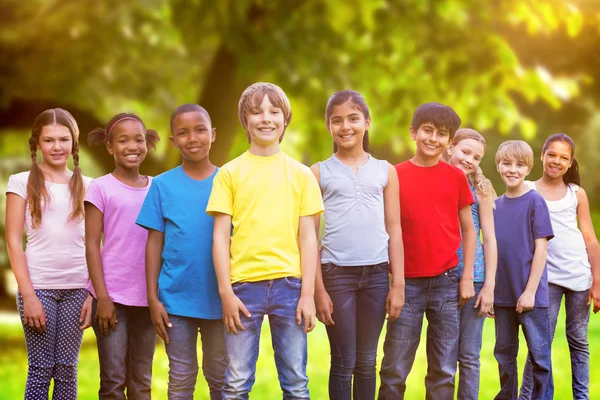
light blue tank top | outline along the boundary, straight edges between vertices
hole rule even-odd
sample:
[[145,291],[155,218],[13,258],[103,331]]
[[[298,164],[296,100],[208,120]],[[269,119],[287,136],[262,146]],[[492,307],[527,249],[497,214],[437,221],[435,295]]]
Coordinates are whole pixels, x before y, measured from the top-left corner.
[[325,209],[325,233],[321,243],[321,263],[331,263],[341,266],[360,266],[377,264],[388,261],[388,241],[389,237],[385,228],[384,203],[384,197],[383,193],[388,181],[388,162],[382,160],[378,160],[370,156],[366,164],[360,167],[355,175],[350,167],[343,163],[333,154],[327,161],[319,162],[320,174],[320,183]]
[[[475,187],[469,183],[471,191],[475,200],[475,203],[471,205],[472,216],[476,233],[476,248],[474,264],[474,282],[481,283],[485,282],[485,267],[483,247],[481,240],[481,229],[479,211],[479,202]],[[461,277],[464,266],[464,256],[462,242],[457,253],[459,258],[458,268]]]

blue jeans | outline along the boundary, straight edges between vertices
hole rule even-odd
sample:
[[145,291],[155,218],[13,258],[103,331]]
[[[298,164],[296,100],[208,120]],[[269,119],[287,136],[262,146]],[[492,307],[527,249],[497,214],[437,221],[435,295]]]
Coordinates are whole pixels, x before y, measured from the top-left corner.
[[[553,340],[563,295],[565,299],[566,319],[566,334],[570,352],[572,376],[572,386],[573,400],[589,399],[590,364],[589,366],[590,354],[588,344],[588,326],[590,315],[590,307],[587,302],[590,290],[580,291],[573,291],[557,285],[548,284],[549,306],[550,344]],[[533,384],[532,362],[528,356],[524,371],[523,381],[521,386],[520,399],[531,399]],[[552,399],[554,395],[554,387],[551,375],[546,398]]]
[[[350,400],[354,392],[354,399],[374,399],[376,387],[376,362],[378,342],[386,315],[386,300],[389,288],[388,262],[369,266],[340,267],[329,263],[322,266],[324,284],[333,304],[333,319],[336,325],[326,326],[331,349],[331,366],[329,378],[329,398],[335,400]],[[352,392],[352,379],[354,375],[354,387]]]
[[194,392],[199,368],[197,356],[197,342],[199,331],[202,344],[202,367],[203,373],[209,387],[210,400],[219,400],[223,398],[222,393],[225,377],[225,370],[227,366],[227,360],[224,339],[224,325],[222,320],[214,320],[186,317],[168,314],[173,327],[166,329],[169,336],[169,343],[165,344],[166,351],[169,361],[168,399],[172,400],[187,399],[194,399]]
[[[110,329],[108,335],[102,335],[97,321],[94,317],[92,326],[97,339],[100,368],[100,388],[98,393],[99,399],[114,400],[130,398],[135,399],[151,399],[152,362],[156,344],[156,333],[150,317],[149,308],[145,307],[128,306],[115,303],[117,323],[115,332]],[[92,316],[96,316],[97,300],[93,299]]]
[[413,364],[420,339],[424,313],[428,319],[426,349],[428,369],[425,381],[427,399],[452,399],[454,395],[454,380],[457,364],[459,328],[458,289],[459,277],[458,267],[454,267],[436,277],[422,278],[406,278],[405,305],[398,320],[388,322],[384,350],[384,356],[380,373],[381,383],[378,399],[403,399],[406,388],[406,380]]
[[17,294],[17,304],[23,326],[28,356],[28,372],[25,391],[25,400],[47,399],[51,380],[54,381],[52,399],[75,400],[77,396],[77,369],[83,332],[80,328],[79,320],[82,307],[89,293],[86,289],[79,289],[36,289],[35,294],[43,305],[46,321],[46,328],[45,332],[36,331],[25,324],[23,310],[23,300],[19,291]]
[[540,400],[544,398],[544,394],[548,386],[551,372],[548,308],[535,307],[531,310],[520,314],[516,312],[514,305],[510,307],[495,306],[495,320],[496,342],[494,350],[494,354],[499,366],[500,384],[501,388],[495,399],[517,399],[518,391],[518,381],[517,358],[519,347],[519,340],[518,331],[521,324],[533,366],[533,378],[534,382],[533,393],[533,399]]
[[225,399],[247,399],[255,380],[256,363],[258,358],[261,327],[265,315],[268,314],[276,367],[284,399],[309,399],[308,378],[306,374],[307,354],[307,339],[303,326],[296,323],[296,310],[300,295],[302,281],[298,278],[285,277],[280,279],[254,282],[242,282],[233,284],[233,289],[236,295],[244,304],[252,316],[249,318],[240,313],[240,318],[245,330],[240,330],[238,334],[230,333],[225,334],[226,349],[230,362],[226,372],[226,379],[223,393]]
[[475,296],[460,309],[460,331],[458,355],[459,380],[458,389],[458,400],[477,400],[479,396],[480,370],[480,354],[482,346],[482,338],[483,326],[487,316],[478,317],[479,308],[474,308],[475,302],[483,286],[483,283],[474,282]]

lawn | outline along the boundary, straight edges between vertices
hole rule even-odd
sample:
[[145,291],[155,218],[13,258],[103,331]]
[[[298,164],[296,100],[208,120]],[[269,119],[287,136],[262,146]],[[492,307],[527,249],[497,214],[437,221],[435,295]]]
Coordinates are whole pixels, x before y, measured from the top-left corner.
[[[15,317],[4,314],[0,320],[0,399],[15,399],[23,397],[27,366],[26,352],[21,327]],[[316,330],[309,335],[309,355],[308,374],[310,379],[309,383],[312,399],[327,399],[327,382],[329,362],[329,345],[323,325],[319,324]],[[263,329],[260,354],[255,383],[251,396],[256,399],[272,399],[281,398],[270,342],[268,325],[264,324]],[[94,335],[91,330],[86,330],[80,358],[79,373],[79,399],[97,399],[99,370]],[[571,399],[571,386],[569,354],[564,332],[564,315],[562,311],[557,329],[557,337],[553,346],[553,364],[556,390],[555,399]],[[496,361],[493,356],[494,334],[494,325],[492,320],[487,320],[484,329],[484,343],[481,356],[481,399],[492,399],[497,392],[499,386]],[[168,361],[162,344],[159,338],[154,363],[152,388],[154,399],[166,399],[167,387]],[[426,356],[422,340],[413,369],[408,381],[407,399],[415,399],[424,398],[424,379],[426,372]],[[593,315],[590,322],[589,336],[592,361],[592,377],[600,377],[600,367],[598,363],[600,356],[600,315]],[[195,399],[209,399],[206,384],[200,373],[195,394]],[[600,397],[600,381],[592,379],[590,395],[592,399]],[[519,360],[521,367],[525,356],[523,338]],[[383,343],[384,331],[380,344],[379,358],[383,357],[381,347]]]

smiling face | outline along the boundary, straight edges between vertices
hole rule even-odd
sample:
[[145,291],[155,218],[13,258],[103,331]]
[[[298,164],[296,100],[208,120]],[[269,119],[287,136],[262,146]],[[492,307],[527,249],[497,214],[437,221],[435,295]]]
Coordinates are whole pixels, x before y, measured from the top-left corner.
[[543,166],[544,173],[554,179],[562,178],[566,173],[572,164],[572,148],[568,143],[561,141],[554,141],[549,143],[544,153],[542,154],[541,159]]
[[524,185],[524,181],[531,169],[526,163],[525,161],[513,159],[504,158],[497,164],[497,169],[508,191],[517,191]]
[[42,157],[42,162],[53,168],[63,167],[67,162],[72,152],[73,144],[73,140],[71,132],[66,126],[55,124],[43,126],[40,134],[38,144]]
[[480,142],[474,139],[467,138],[460,141],[449,146],[447,150],[449,156],[448,163],[457,167],[462,170],[466,174],[470,174],[476,171],[480,163],[485,151],[484,145]]
[[276,145],[280,142],[280,139],[286,128],[284,115],[282,110],[271,103],[268,96],[265,95],[260,104],[250,108],[249,112],[246,116],[247,126],[247,130],[251,143],[260,147],[268,147]]
[[106,142],[106,146],[109,153],[114,157],[116,165],[126,169],[138,168],[145,158],[147,154],[147,145],[144,126],[139,121],[132,119],[125,119],[113,127],[110,133],[110,140]]
[[417,156],[426,160],[433,160],[437,161],[442,153],[445,151],[450,141],[450,132],[447,128],[443,127],[438,128],[431,122],[422,123],[416,132],[412,126],[410,128],[411,139],[416,142],[416,150]]
[[330,132],[334,141],[340,148],[349,149],[358,145],[362,146],[365,133],[369,128],[371,120],[366,118],[360,108],[349,101],[345,103],[334,107],[327,123]]
[[184,161],[195,163],[202,161],[208,157],[211,146],[215,139],[216,135],[216,129],[212,128],[210,119],[205,113],[196,111],[179,114],[174,120],[172,126],[172,135],[169,139],[180,152]]

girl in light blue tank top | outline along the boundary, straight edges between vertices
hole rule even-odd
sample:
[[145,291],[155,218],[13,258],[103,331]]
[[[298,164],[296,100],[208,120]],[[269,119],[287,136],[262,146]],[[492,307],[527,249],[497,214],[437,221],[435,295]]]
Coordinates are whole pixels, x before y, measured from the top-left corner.
[[[493,216],[493,206],[496,195],[490,182],[482,174],[479,164],[485,152],[485,138],[475,130],[462,128],[456,131],[453,141],[444,157],[445,161],[461,169],[467,176],[472,194],[476,201],[471,207],[472,215],[477,237],[474,267],[474,280],[475,296],[460,309],[460,332],[458,358],[459,376],[458,399],[479,399],[480,364],[479,360],[482,342],[482,333],[486,315],[493,313],[494,292],[497,255]],[[462,243],[458,250],[459,262],[458,268],[462,277],[464,262]],[[483,232],[483,244],[481,240],[481,232]]]
[[[311,167],[319,182],[325,207],[325,229],[321,244],[321,268],[317,269],[315,300],[318,319],[325,324],[331,347],[331,366],[329,380],[329,398],[350,400],[353,392],[355,398],[373,399],[375,395],[376,377],[376,360],[378,341],[387,311],[390,321],[397,318],[404,303],[404,261],[400,223],[399,186],[395,169],[387,162],[373,158],[368,152],[368,130],[371,120],[365,100],[356,91],[346,90],[334,94],[329,100],[326,110],[326,124],[334,142],[334,153],[330,158]],[[391,289],[388,271],[394,273]]]

